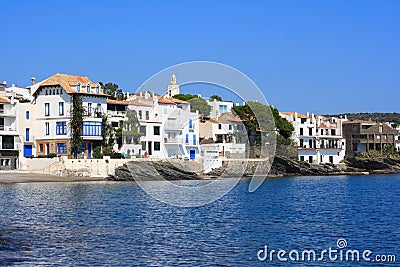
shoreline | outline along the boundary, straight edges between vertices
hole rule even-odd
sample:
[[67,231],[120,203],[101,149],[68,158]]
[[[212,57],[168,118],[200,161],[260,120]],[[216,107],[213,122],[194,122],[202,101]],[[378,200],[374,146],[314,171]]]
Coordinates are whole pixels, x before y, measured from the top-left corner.
[[104,181],[108,181],[107,178],[97,177],[64,177],[38,173],[31,172],[11,171],[2,171],[0,174],[0,185],[3,184],[29,183],[55,182],[85,182]]
[[[38,183],[71,182],[71,183],[78,182],[97,182],[101,181],[114,182],[125,182],[123,181],[114,181],[107,178],[99,177],[63,177],[45,174],[14,171],[2,171],[0,174],[0,185],[23,183]],[[272,175],[270,174],[265,177],[268,178],[285,178],[308,177],[319,177],[324,176],[328,177],[333,176],[363,176],[386,175],[394,175],[400,173],[376,172],[345,172],[341,173],[336,173],[320,175],[298,175],[300,174]],[[216,179],[219,177],[207,176],[200,176],[198,180],[211,180]],[[253,177],[248,175],[244,175],[241,179],[250,179]],[[175,179],[178,180],[186,180],[184,179]],[[186,179],[189,180],[194,180],[192,179]]]

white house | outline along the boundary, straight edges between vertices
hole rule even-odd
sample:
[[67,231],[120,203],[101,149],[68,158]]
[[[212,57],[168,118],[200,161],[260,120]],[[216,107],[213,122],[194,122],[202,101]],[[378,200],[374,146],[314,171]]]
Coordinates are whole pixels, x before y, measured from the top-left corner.
[[141,145],[141,149],[139,154],[145,157],[158,158],[182,158],[195,159],[200,155],[199,140],[198,112],[190,112],[190,103],[176,99],[169,95],[161,97],[147,92],[140,92],[133,95],[128,99],[128,109],[135,110],[140,124],[140,132],[144,134],[140,139]]
[[[20,141],[19,134],[17,130],[17,123],[16,119],[17,115],[16,101],[14,99],[10,100],[4,97],[0,97],[0,170],[7,170],[14,169],[18,168],[18,164],[20,145]],[[3,95],[5,86],[0,86],[0,95]]]
[[207,102],[211,107],[210,118],[216,119],[219,118],[220,115],[224,113],[230,113],[234,104],[232,103],[234,102],[224,101],[219,101],[215,99],[209,99],[211,100],[207,100]]
[[306,115],[295,112],[280,112],[281,117],[287,120],[293,124],[295,130],[294,131],[292,137],[298,147],[298,156],[300,161],[305,161],[316,164],[327,163],[339,164],[344,160],[346,148],[346,143],[343,134],[343,122],[348,120],[334,117],[330,118],[307,113]]
[[61,155],[66,155],[70,154],[70,147],[71,131],[70,124],[72,113],[72,101],[73,95],[80,95],[85,112],[82,124],[82,135],[83,141],[81,153],[90,158],[92,155],[93,143],[102,141],[102,119],[100,115],[107,110],[107,106],[106,102],[107,96],[103,91],[99,83],[94,83],[84,76],[78,76],[66,74],[55,74],[37,85],[31,86],[36,89],[33,93],[33,99],[32,103],[36,106],[36,127],[34,135],[36,136],[36,153],[39,155],[54,153]]

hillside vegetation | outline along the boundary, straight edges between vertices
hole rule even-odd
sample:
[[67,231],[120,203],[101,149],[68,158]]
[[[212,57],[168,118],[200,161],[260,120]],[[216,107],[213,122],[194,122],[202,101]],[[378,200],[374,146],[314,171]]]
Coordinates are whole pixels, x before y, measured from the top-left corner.
[[400,113],[395,113],[397,112],[391,113],[381,113],[375,112],[377,113],[349,113],[325,115],[326,116],[334,116],[338,117],[346,115],[349,120],[369,120],[379,122],[392,122],[396,124],[396,125],[400,125]]

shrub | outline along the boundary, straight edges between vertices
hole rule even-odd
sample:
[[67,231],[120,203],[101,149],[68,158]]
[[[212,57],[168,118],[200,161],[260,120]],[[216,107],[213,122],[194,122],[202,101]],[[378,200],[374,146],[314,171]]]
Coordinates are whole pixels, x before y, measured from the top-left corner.
[[55,153],[49,153],[47,156],[47,158],[53,158],[59,156]]

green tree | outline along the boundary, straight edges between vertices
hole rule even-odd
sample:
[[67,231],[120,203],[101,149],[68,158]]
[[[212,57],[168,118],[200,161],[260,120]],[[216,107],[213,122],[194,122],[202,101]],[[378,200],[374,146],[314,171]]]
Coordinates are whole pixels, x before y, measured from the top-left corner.
[[272,119],[278,132],[281,137],[277,137],[277,142],[280,144],[289,144],[292,142],[289,139],[294,129],[293,125],[289,122],[281,117],[278,110],[276,108],[267,106],[258,102],[248,101],[245,105],[239,106],[235,106],[231,109],[240,117],[249,132],[259,130],[267,131],[272,130],[271,120],[272,122]]
[[211,111],[211,107],[212,106],[208,105],[207,101],[201,98],[197,97],[195,98],[189,99],[188,102],[190,103],[191,111],[192,112],[196,112],[197,109],[201,115],[205,116],[209,116]]
[[103,92],[106,94],[110,96],[110,98],[118,100],[125,100],[126,98],[125,94],[124,94],[122,89],[119,88],[118,84],[113,83],[109,82],[105,84],[104,84],[101,82],[99,82],[99,83],[103,89]]
[[134,110],[127,109],[126,113],[126,117],[127,119],[123,122],[123,126],[122,131],[123,129],[122,135],[121,137],[125,138],[127,143],[134,144],[138,144],[141,136],[145,135],[139,131],[140,124],[137,115],[136,111]]
[[175,98],[183,101],[187,101],[191,99],[199,97],[197,95],[187,94],[177,94],[173,96]]
[[71,153],[75,159],[76,159],[82,144],[82,138],[81,134],[83,121],[84,108],[82,104],[82,100],[80,95],[77,94],[73,94],[72,99],[72,108],[71,112],[72,116],[70,124],[71,134]]
[[213,100],[214,99],[218,101],[224,101],[221,99],[223,98],[217,95],[212,95],[210,98],[210,100]]

